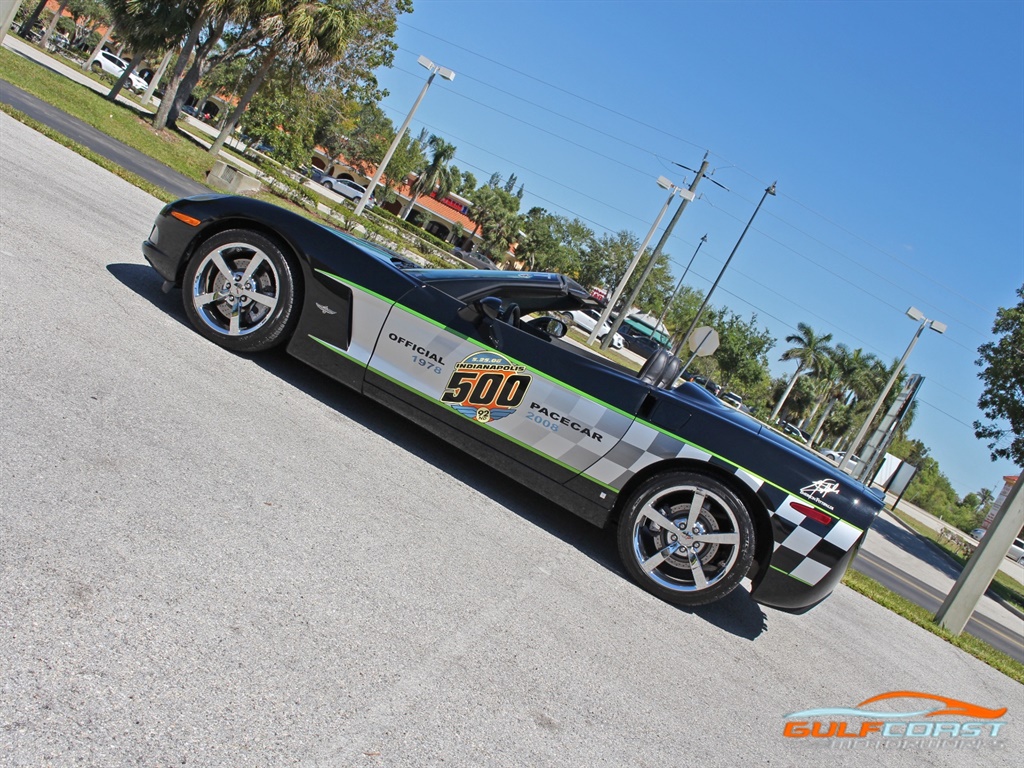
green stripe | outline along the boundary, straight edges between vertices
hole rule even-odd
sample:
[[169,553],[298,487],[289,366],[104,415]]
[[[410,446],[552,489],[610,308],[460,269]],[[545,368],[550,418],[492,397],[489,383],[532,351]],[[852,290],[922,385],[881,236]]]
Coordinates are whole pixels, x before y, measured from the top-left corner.
[[364,365],[363,361],[356,358],[340,348],[314,336],[309,333],[309,338],[345,358],[360,365]]
[[349,280],[321,269],[316,269],[315,271],[337,282],[352,288],[356,289],[373,296],[389,304],[396,304],[394,300],[384,296]]
[[[329,278],[375,297],[438,328],[507,358],[538,376],[604,408],[708,454],[746,473],[760,482],[771,486],[789,495],[799,498],[833,519],[842,521],[859,531],[863,530],[803,497],[773,482],[702,446],[679,436],[582,391],[519,360],[498,349],[463,334],[440,322],[351,281],[318,268],[317,271]],[[559,465],[579,474],[597,485],[616,493],[620,490],[533,448],[533,447],[499,431],[488,425],[476,422],[479,426],[484,427],[520,446]],[[433,402],[437,401],[378,370],[367,366],[376,373],[403,388]],[[354,362],[362,363],[339,349],[321,340],[310,337]]]
[[808,586],[812,587],[817,586],[784,571],[773,565],[769,565],[770,569],[774,570],[802,583]]

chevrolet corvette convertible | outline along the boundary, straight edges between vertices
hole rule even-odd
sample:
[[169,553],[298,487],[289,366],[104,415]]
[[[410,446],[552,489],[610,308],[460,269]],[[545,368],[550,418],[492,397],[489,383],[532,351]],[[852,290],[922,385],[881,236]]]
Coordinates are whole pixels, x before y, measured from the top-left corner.
[[689,382],[675,386],[680,360],[659,349],[637,374],[567,339],[564,313],[599,306],[583,287],[563,275],[489,270],[420,268],[390,251],[266,203],[233,196],[205,195],[172,202],[161,211],[142,250],[164,281],[165,290],[181,289],[185,314],[198,333],[227,350],[253,354],[282,344],[291,355],[394,410],[593,524],[614,530],[624,568],[642,588],[671,603],[690,606],[719,600],[748,578],[752,597],[767,605],[800,613],[828,596],[855,555],[881,505],[881,498],[822,460]]

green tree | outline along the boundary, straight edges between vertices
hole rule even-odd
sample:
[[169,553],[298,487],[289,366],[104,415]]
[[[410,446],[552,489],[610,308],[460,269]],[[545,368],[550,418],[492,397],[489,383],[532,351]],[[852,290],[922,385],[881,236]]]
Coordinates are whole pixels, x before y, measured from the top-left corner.
[[488,184],[477,189],[470,197],[472,204],[471,217],[477,225],[474,234],[479,233],[482,240],[482,251],[491,258],[504,262],[507,258],[508,249],[518,240],[521,218],[518,213],[520,201],[512,194],[502,189]]
[[[376,104],[367,104],[359,111],[354,130],[341,143],[341,151],[347,162],[366,176],[372,176],[387,150],[395,135],[395,129],[390,120]],[[382,179],[388,190],[392,191],[404,183],[413,170],[426,162],[419,145],[407,132],[402,137],[387,167],[386,175]]]
[[586,287],[603,287],[611,290],[625,272],[631,259],[638,249],[640,242],[636,235],[626,229],[613,234],[605,234],[592,240],[579,255],[579,272],[578,281]]
[[165,48],[184,34],[191,22],[189,5],[168,0],[105,0],[113,24],[117,27],[119,39],[131,49],[132,55],[125,70],[107,95],[106,99],[115,100],[132,73],[146,57]]
[[804,323],[798,323],[797,328],[798,332],[785,337],[787,342],[796,345],[785,351],[780,358],[782,361],[795,360],[799,363],[797,368],[771,414],[768,420],[773,421],[778,415],[789,396],[798,378],[804,373],[812,370],[829,352],[828,342],[832,340],[832,334],[827,334],[820,336],[808,325]]
[[352,28],[361,21],[349,0],[283,0],[278,12],[263,18],[261,24],[264,34],[249,56],[254,62],[254,69],[244,92],[209,149],[209,154],[218,155],[228,137],[234,130],[253,97],[279,59],[284,59],[292,65],[315,70],[341,58],[353,34]]
[[739,390],[746,396],[753,396],[760,391],[767,391],[769,380],[767,372],[768,364],[768,354],[777,341],[766,329],[758,327],[756,313],[745,319],[730,310],[722,310],[710,321],[719,333],[720,344],[714,355],[719,368],[719,381],[726,389]]
[[407,219],[417,199],[424,195],[436,194],[437,199],[442,199],[453,191],[459,179],[454,169],[448,165],[454,157],[457,148],[437,135],[431,135],[425,144],[431,153],[430,163],[419,174],[410,187],[410,198],[399,214],[400,218]]
[[975,363],[983,369],[979,376],[985,386],[978,404],[988,422],[974,421],[976,438],[986,440],[993,461],[1000,458],[1009,459],[1019,466],[1024,465],[1024,284],[1015,292],[1020,300],[1015,307],[999,308],[992,330],[997,340],[988,342],[979,347],[980,358]]

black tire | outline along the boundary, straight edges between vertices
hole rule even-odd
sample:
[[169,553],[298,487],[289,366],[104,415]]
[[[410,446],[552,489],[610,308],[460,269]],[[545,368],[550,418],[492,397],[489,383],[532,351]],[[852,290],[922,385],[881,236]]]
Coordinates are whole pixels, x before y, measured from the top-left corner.
[[329,190],[334,191],[334,187],[332,183],[332,182],[325,180],[321,183]]
[[[755,546],[753,525],[748,510],[733,491],[716,479],[693,472],[674,471],[656,475],[644,482],[628,499],[620,517],[617,534],[620,558],[634,580],[644,589],[669,603],[688,606],[702,605],[723,598],[738,586],[751,567]],[[689,512],[696,497],[703,499],[692,518]]]
[[299,269],[294,259],[268,237],[253,231],[234,229],[217,234],[201,244],[191,258],[184,272],[182,290],[184,309],[191,323],[201,335],[227,349],[237,352],[257,352],[272,348],[288,338],[298,320],[300,279]]
[[91,65],[91,71],[96,74],[100,74],[102,71],[102,66],[99,62],[95,61]]

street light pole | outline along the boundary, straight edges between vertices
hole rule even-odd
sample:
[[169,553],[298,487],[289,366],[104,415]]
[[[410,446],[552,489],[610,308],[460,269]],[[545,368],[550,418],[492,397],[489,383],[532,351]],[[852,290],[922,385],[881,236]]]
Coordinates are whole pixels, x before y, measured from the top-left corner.
[[607,321],[614,306],[623,293],[624,289],[665,213],[677,191],[682,189],[672,184],[666,177],[658,177],[657,184],[664,189],[669,189],[670,193],[653,224],[628,266],[624,275],[615,289],[611,298],[607,303],[600,317],[586,342],[588,346],[592,345],[596,339],[601,329]]
[[860,448],[866,436],[872,422],[884,403],[886,397],[895,383],[909,356],[926,327],[930,327],[940,334],[945,332],[947,326],[940,322],[926,318],[919,310],[912,306],[906,312],[907,316],[921,321],[915,334],[887,382],[854,440],[848,448],[842,461],[839,465],[840,471],[846,471],[852,462],[854,456]]
[[609,332],[601,344],[601,349],[607,349],[611,343],[612,339],[621,326],[629,310],[633,305],[644,285],[655,268],[657,260],[681,215],[690,201],[695,198],[695,191],[699,183],[704,176],[709,163],[705,154],[702,164],[688,190],[679,190],[682,201],[671,219],[649,259],[640,277],[613,323]]
[[656,328],[662,327],[665,319],[670,308],[682,286],[689,269],[701,247],[707,240],[707,233],[700,240],[673,292],[667,301],[657,324]]
[[759,202],[712,286],[706,295],[687,331],[677,344],[673,350],[676,356],[686,343],[698,322],[711,297],[718,285],[762,205],[768,195],[776,196],[776,182],[773,182],[765,191]]
[[364,193],[357,204],[354,212],[357,217],[362,214],[369,200],[372,196],[389,162],[397,148],[417,109],[434,79],[437,74],[450,81],[454,79],[455,73],[451,70],[437,65],[426,57],[422,55],[418,57],[418,64],[430,70],[430,74],[402,125],[396,134],[384,157],[378,166]]

